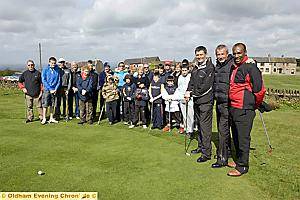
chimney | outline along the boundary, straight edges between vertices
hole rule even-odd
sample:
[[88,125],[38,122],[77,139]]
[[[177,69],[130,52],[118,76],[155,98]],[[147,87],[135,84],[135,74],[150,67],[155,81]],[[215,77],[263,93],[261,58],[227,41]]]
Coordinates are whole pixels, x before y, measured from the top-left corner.
[[269,52],[268,57],[269,64],[271,61],[271,54]]

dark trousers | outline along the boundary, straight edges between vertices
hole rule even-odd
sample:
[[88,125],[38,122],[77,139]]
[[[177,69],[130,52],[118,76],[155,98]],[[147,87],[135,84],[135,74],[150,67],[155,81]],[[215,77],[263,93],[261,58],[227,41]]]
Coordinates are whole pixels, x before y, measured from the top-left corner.
[[[166,115],[166,123],[170,125],[171,128],[172,126],[172,120],[175,120],[175,122],[177,125],[178,126],[180,125],[181,121],[181,116],[180,111],[175,111],[177,112],[170,112],[172,113],[166,112],[165,111]],[[170,117],[172,119],[169,119],[169,115]]]
[[93,112],[92,115],[93,119],[95,119],[96,115],[97,104],[98,100],[98,90],[93,90],[92,101]]
[[115,101],[106,102],[106,111],[109,121],[109,122],[113,123],[116,120],[117,116],[117,100],[113,100]]
[[124,121],[127,122],[132,122],[133,124],[134,118],[134,102],[132,101],[124,101],[123,104],[124,110],[123,115],[124,113]]
[[212,147],[211,143],[212,127],[212,115],[213,107],[212,102],[198,104],[194,102],[194,112],[197,120],[198,130],[198,147],[202,149],[202,156],[204,156],[208,158],[211,158],[211,153]]
[[71,89],[68,94],[68,111],[69,111],[68,113],[69,117],[73,117],[74,115],[74,109],[73,111],[74,105],[73,105],[74,103],[74,99],[75,101],[75,113],[76,117],[79,116],[79,102],[78,93],[73,93],[75,92]]
[[152,114],[152,118],[153,128],[162,128],[163,124],[163,108],[162,104],[155,103],[151,106],[153,106],[153,108],[151,108],[153,113],[150,114]]
[[139,119],[142,120],[142,124],[145,125],[147,124],[147,122],[145,114],[145,106],[135,105],[135,118],[133,124],[136,125],[138,123]]
[[79,102],[80,112],[80,117],[82,122],[87,122],[87,121],[91,122],[92,120],[92,99],[88,99],[90,100],[84,101],[80,100]]
[[229,110],[228,103],[218,103],[217,101],[216,106],[217,125],[218,131],[218,135],[219,143],[217,149],[217,160],[219,164],[226,164],[228,161],[229,154],[231,145],[230,130],[229,114]]
[[247,173],[249,168],[249,158],[250,144],[251,138],[250,134],[252,129],[253,121],[255,116],[255,112],[254,110],[250,110],[240,109],[230,107],[230,114],[232,129],[232,134],[235,147],[237,160],[235,161],[236,163],[236,168],[239,172],[243,173]]

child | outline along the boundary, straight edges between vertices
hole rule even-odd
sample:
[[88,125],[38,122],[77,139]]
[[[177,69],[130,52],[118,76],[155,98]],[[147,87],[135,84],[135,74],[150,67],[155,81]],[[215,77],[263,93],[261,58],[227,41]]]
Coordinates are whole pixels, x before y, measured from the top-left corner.
[[145,112],[147,104],[147,102],[149,99],[149,95],[148,90],[145,86],[145,83],[143,82],[139,82],[137,83],[138,87],[134,93],[135,101],[135,118],[133,124],[128,127],[130,128],[134,128],[137,124],[139,120],[139,116],[141,119],[143,124],[143,128],[147,128],[147,124],[146,126],[147,121],[146,119]]
[[165,105],[166,117],[167,124],[164,128],[163,131],[166,132],[171,130],[172,126],[172,120],[173,118],[176,122],[177,126],[179,126],[180,122],[181,122],[179,108],[178,103],[179,105],[179,103],[174,94],[176,89],[175,85],[174,84],[174,77],[172,76],[168,76],[166,80],[166,84],[165,85],[162,89],[162,97],[165,101]]
[[93,108],[92,105],[92,86],[93,82],[89,74],[90,72],[88,66],[84,66],[81,70],[81,76],[79,76],[76,82],[76,84],[78,91],[79,100],[80,118],[80,122],[77,123],[79,124],[83,124],[87,122],[88,120],[89,124],[93,124],[92,117]]
[[113,76],[107,76],[106,82],[103,87],[102,90],[102,95],[106,102],[106,110],[109,121],[110,126],[111,125],[116,121],[117,121],[117,107],[119,98],[119,94],[117,86],[117,82],[116,84],[115,79]]
[[[182,62],[181,70],[181,74],[178,79],[178,87],[175,92],[175,96],[180,100],[179,107],[180,105],[181,114],[182,112],[184,126],[180,126],[182,127],[178,130],[181,134],[185,131],[183,127],[185,126],[185,130],[187,135],[191,136],[193,135],[194,119],[193,101],[192,98],[187,102],[185,101],[184,96],[188,86],[190,79],[191,75],[189,72],[189,64],[188,60],[184,59]],[[188,111],[186,111],[186,108],[188,108]],[[188,114],[188,116],[185,115]],[[187,124],[184,123],[188,122],[187,123]]]
[[162,129],[163,123],[163,101],[161,92],[162,86],[163,83],[161,81],[159,77],[159,73],[157,72],[155,73],[154,74],[153,79],[150,85],[149,91],[150,101],[152,104],[151,112],[152,116],[152,122],[153,124],[152,129],[159,128],[157,129]]
[[136,90],[136,86],[132,81],[132,76],[128,74],[125,77],[125,83],[123,87],[122,88],[123,99],[124,105],[124,124],[127,125],[130,123],[132,124],[134,120],[134,93]]

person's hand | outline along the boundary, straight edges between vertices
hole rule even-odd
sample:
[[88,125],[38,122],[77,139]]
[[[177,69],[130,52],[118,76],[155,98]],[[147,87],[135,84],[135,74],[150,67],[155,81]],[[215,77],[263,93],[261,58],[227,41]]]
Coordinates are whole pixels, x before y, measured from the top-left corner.
[[184,96],[185,101],[188,102],[190,98],[190,91],[186,91],[186,92]]
[[65,93],[65,95],[68,95],[68,90],[66,90]]
[[74,93],[78,92],[78,89],[76,87],[72,87],[72,88],[74,92]]
[[25,95],[27,93],[27,89],[25,88],[22,89],[22,90]]
[[127,100],[131,101],[131,97],[127,97]]
[[149,100],[151,103],[155,101],[154,100],[153,98],[149,98],[151,99]]
[[38,97],[39,100],[42,96],[43,92],[40,92],[39,96]]
[[166,100],[169,102],[171,102],[173,100],[170,98]]
[[82,95],[85,95],[87,91],[83,89],[82,91]]
[[55,94],[56,92],[56,90],[50,90],[51,95],[52,94]]

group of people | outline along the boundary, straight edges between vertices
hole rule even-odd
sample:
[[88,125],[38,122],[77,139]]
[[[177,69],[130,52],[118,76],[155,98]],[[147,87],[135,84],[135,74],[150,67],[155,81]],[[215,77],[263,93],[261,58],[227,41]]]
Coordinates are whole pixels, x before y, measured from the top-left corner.
[[[212,132],[213,105],[216,105],[217,126],[219,134],[219,143],[217,149],[217,161],[210,167],[217,168],[228,166],[234,168],[228,172],[228,176],[240,176],[248,172],[249,166],[250,135],[256,110],[262,103],[265,91],[261,74],[254,60],[248,58],[246,45],[242,43],[236,43],[232,48],[231,55],[227,46],[222,44],[217,46],[215,50],[216,58],[215,66],[207,55],[207,49],[203,46],[198,46],[195,50],[195,62],[191,63],[186,59],[179,63],[166,62],[157,66],[153,70],[149,70],[149,64],[144,64],[136,69],[131,67],[127,71],[124,62],[120,62],[114,72],[108,63],[104,63],[104,70],[99,74],[94,70],[93,62],[89,60],[87,66],[82,66],[79,71],[77,63],[73,62],[70,69],[66,67],[65,59],[61,58],[57,61],[55,57],[50,57],[48,66],[41,73],[35,69],[33,60],[27,60],[28,70],[21,75],[18,86],[24,91],[27,110],[27,123],[33,121],[33,103],[36,102],[42,124],[46,124],[47,108],[50,107],[50,114],[49,123],[58,123],[61,115],[69,121],[73,116],[81,120],[77,124],[92,123],[96,120],[97,103],[100,98],[100,114],[105,109],[108,120],[110,125],[121,121],[131,129],[141,124],[144,129],[150,124],[151,129],[162,129],[165,133],[176,127],[182,133],[188,134],[192,140],[197,132],[198,147],[190,152],[195,154],[202,153],[196,161],[200,163],[211,160],[212,150],[211,140]],[[227,162],[231,154],[231,140],[230,129],[231,129],[236,155],[235,162]],[[61,113],[61,101],[63,105]],[[75,113],[73,110],[75,101]]]

